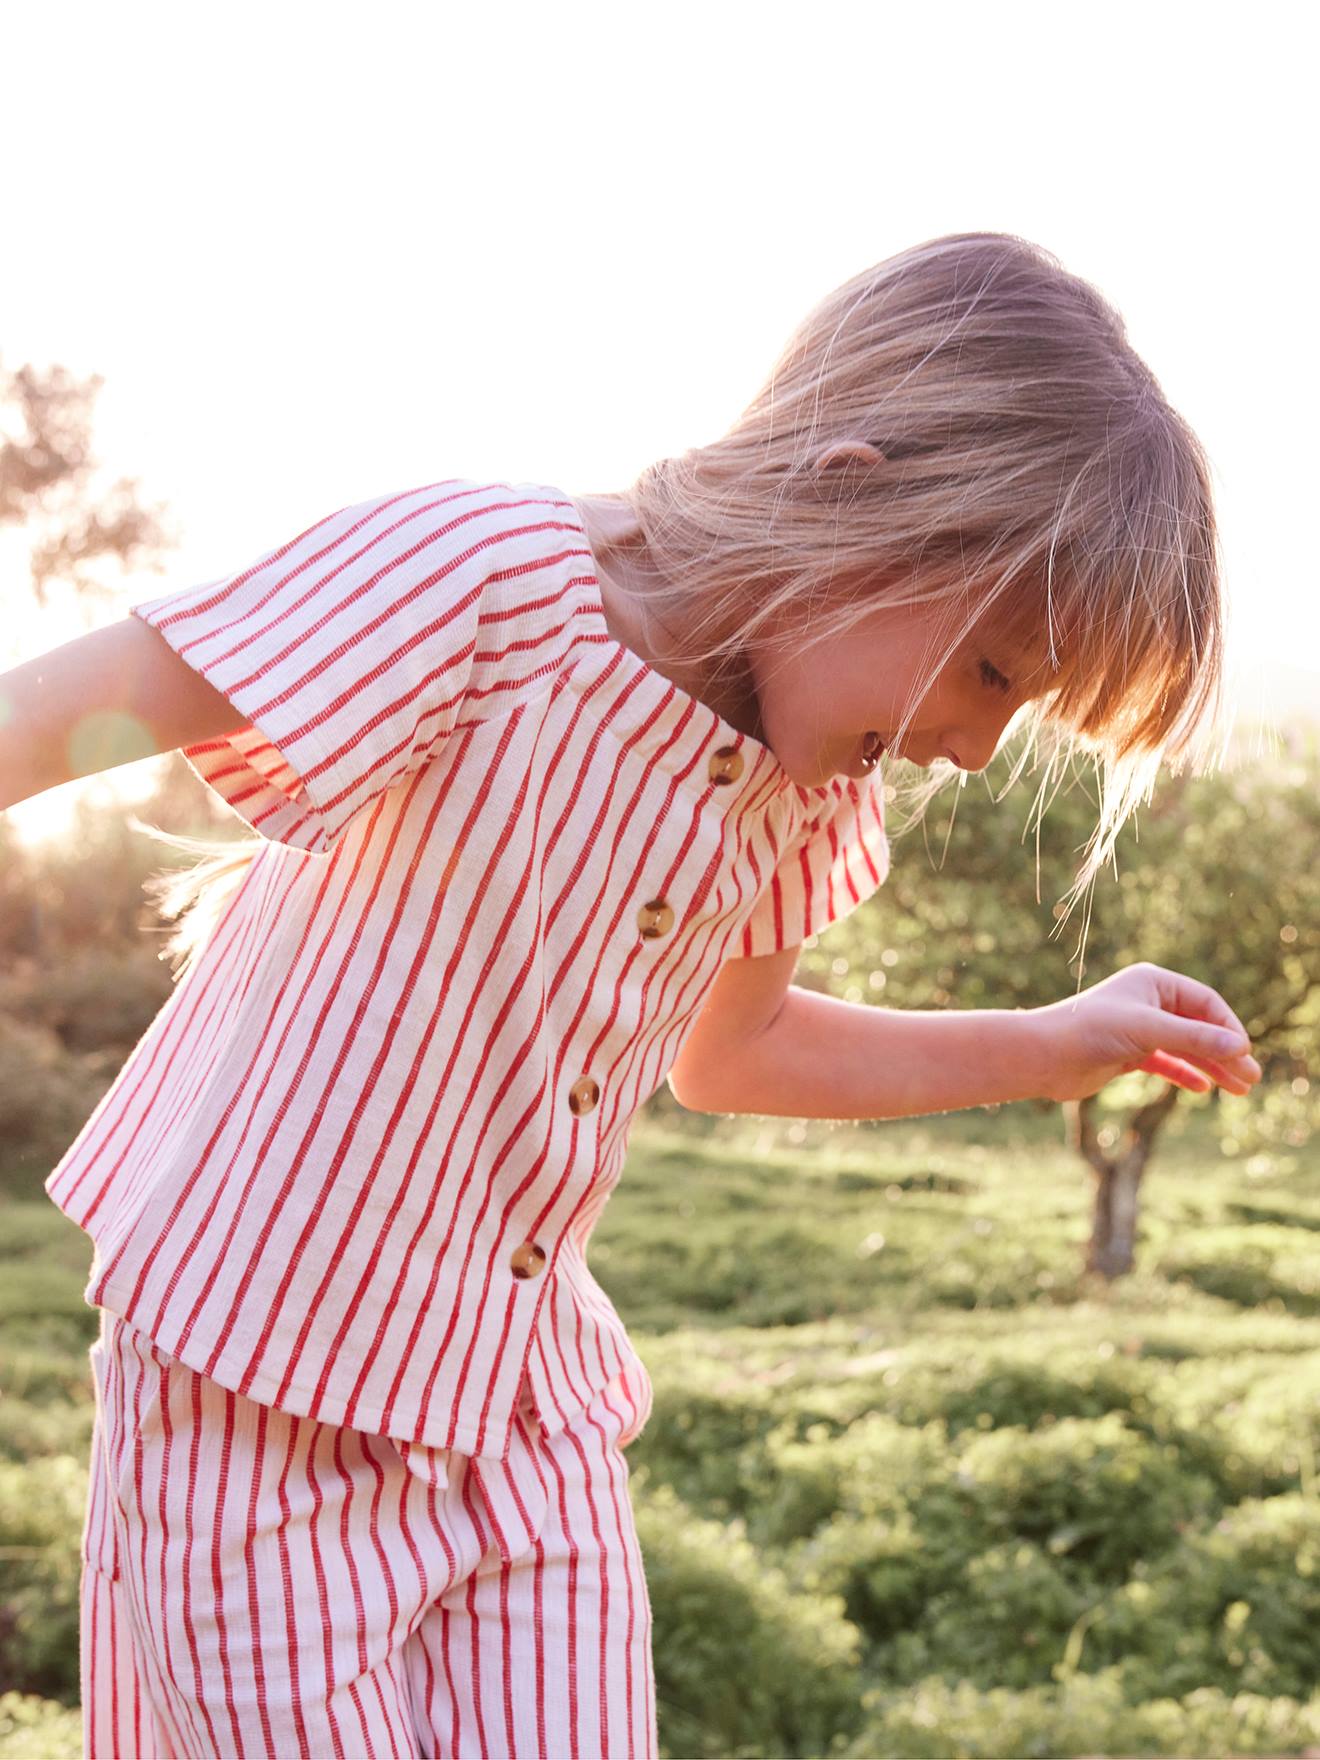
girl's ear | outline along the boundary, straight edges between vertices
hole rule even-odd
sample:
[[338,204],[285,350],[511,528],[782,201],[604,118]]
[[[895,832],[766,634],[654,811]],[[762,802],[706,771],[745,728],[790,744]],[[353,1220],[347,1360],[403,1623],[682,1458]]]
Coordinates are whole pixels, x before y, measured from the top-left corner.
[[835,469],[856,466],[871,468],[886,462],[885,455],[875,446],[865,440],[854,440],[834,443],[823,450],[815,461],[814,472],[818,476]]

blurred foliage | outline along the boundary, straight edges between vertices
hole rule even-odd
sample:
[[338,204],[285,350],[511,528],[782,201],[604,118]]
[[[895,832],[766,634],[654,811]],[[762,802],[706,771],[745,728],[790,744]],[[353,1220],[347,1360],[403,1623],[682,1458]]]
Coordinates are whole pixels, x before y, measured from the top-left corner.
[[905,1760],[968,1759],[985,1756],[1178,1755],[1201,1757],[1298,1754],[1320,1746],[1320,1700],[1301,1705],[1294,1700],[1200,1689],[1180,1700],[1166,1695],[1135,1706],[1126,1701],[1120,1669],[1090,1675],[1072,1675],[1062,1685],[984,1692],[970,1684],[932,1677],[898,1693],[875,1689],[865,1695],[869,1719],[862,1733],[845,1752],[862,1760],[901,1755]]
[[[127,808],[95,804],[94,785],[71,784],[84,790],[74,798],[72,824],[61,836],[30,846],[18,836],[10,819],[0,813],[0,978],[8,982],[15,961],[36,960],[45,965],[47,982],[81,953],[102,955],[153,952],[166,931],[142,890],[144,880],[188,858],[129,826]],[[247,829],[194,774],[180,754],[172,754],[159,766],[152,794],[132,809],[141,820],[164,830],[211,837]]]
[[737,1529],[693,1515],[667,1486],[647,1496],[639,1485],[635,1492],[638,1526],[652,1607],[657,1711],[667,1752],[693,1760],[740,1756],[825,1754],[841,1733],[854,1733],[860,1721],[859,1635],[844,1617],[839,1598],[802,1589],[763,1559]]
[[0,1191],[35,1193],[61,1153],[75,1135],[110,1078],[107,1069],[99,1079],[68,1056],[53,1032],[0,1015],[0,1183]]
[[78,1712],[31,1695],[4,1691],[0,1695],[0,1760],[77,1760],[82,1753],[81,1717]]
[[[892,868],[882,890],[803,957],[802,974],[848,998],[907,1008],[1031,1007],[1049,1002],[1141,959],[1187,973],[1221,990],[1258,1043],[1257,1057],[1314,1064],[1320,1036],[1320,734],[1314,734],[1270,767],[1161,778],[1150,804],[1135,813],[1117,840],[1114,870],[1094,885],[1089,920],[1081,903],[1060,933],[1060,904],[1096,819],[1095,782],[1084,773],[1057,791],[1035,830],[1036,784],[1028,772],[1008,787],[1020,744],[1011,741],[983,774],[965,776],[934,800],[920,825],[905,828],[891,809]],[[1085,960],[1078,960],[1085,920]]]
[[[1140,960],[1188,974],[1224,995],[1250,1033],[1264,1079],[1247,1097],[1210,1093],[1222,1147],[1231,1154],[1302,1145],[1320,1126],[1320,734],[1311,728],[1271,766],[1162,777],[1150,803],[1135,814],[1118,839],[1114,862],[1064,925],[1062,900],[1097,818],[1096,781],[1084,774],[1056,790],[1044,813],[1029,769],[1010,783],[1023,741],[1012,739],[983,775],[964,777],[935,799],[916,826],[904,811],[911,766],[898,765],[890,785],[893,858],[888,882],[872,900],[804,951],[797,982],[859,1001],[906,1009],[1038,1007]],[[1154,1132],[1168,1133],[1163,1110],[1150,1104],[1166,1093],[1183,1109],[1191,1096],[1148,1074],[1133,1073],[1072,1108],[1079,1152],[1096,1169],[1094,1240],[1086,1255],[1111,1277],[1129,1270],[1129,1242],[1111,1236],[1110,1183],[1123,1156],[1135,1146],[1144,1170]]]
[[55,1696],[76,1696],[78,1684],[78,1600],[79,1546],[87,1478],[86,1462],[59,1454],[42,1457],[39,1468],[0,1461],[0,1555],[4,1560],[3,1628],[0,1632],[0,1678],[39,1693]]
[[122,478],[103,484],[91,441],[94,405],[105,380],[98,374],[81,380],[57,364],[43,369],[27,364],[11,370],[0,364],[0,526],[21,530],[28,545],[31,583],[38,605],[49,605],[52,582],[68,590],[76,602],[106,601],[113,593],[98,576],[103,558],[114,558],[122,572],[159,568],[161,552],[178,542],[165,524],[163,507],[143,505],[136,479]]
[[[172,991],[169,966],[159,955],[170,927],[157,915],[142,888],[145,881],[184,857],[127,826],[121,812],[108,811],[81,797],[68,835],[32,846],[18,838],[10,821],[0,814],[0,1193],[35,1195]],[[237,826],[177,755],[165,766],[154,795],[137,809],[144,821],[168,830],[215,837],[218,827]]]

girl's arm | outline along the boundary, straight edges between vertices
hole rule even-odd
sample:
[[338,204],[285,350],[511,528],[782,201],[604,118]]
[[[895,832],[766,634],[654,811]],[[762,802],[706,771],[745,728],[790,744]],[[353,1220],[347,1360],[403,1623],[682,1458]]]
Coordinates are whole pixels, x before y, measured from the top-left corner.
[[237,730],[245,721],[228,699],[177,656],[160,634],[141,619],[132,616],[71,641],[0,675],[0,811],[68,781]]
[[1084,1098],[1121,1073],[1141,1068],[1198,1092],[1218,1085],[1245,1094],[1262,1074],[1236,1015],[1209,985],[1144,962],[1126,968],[1074,998],[1032,1010],[904,1011],[850,1003],[791,986],[770,1021],[748,1037],[703,1042],[698,1058],[685,1049],[681,1081],[670,1083],[680,1102],[693,1110],[839,1120],[907,1117],[1030,1098],[1057,1100]]

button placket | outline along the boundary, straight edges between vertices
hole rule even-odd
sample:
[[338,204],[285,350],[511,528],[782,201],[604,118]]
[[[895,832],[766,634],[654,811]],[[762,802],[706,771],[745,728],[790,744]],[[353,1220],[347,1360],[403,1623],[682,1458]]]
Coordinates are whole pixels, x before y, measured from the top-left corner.
[[[675,925],[675,910],[666,898],[656,897],[646,901],[638,910],[636,919],[639,935],[644,940],[652,940],[670,933]],[[720,746],[711,753],[708,762],[708,773],[711,784],[716,787],[726,787],[739,781],[745,772],[746,760],[738,746]],[[568,1091],[568,1106],[574,1117],[584,1117],[597,1107],[600,1097],[599,1085],[593,1077],[584,1073],[573,1082]],[[537,1242],[525,1241],[511,1254],[510,1265],[515,1278],[528,1279],[539,1276],[546,1262],[546,1254]]]
[[[708,774],[711,784],[716,787],[727,787],[739,781],[744,774],[746,763],[742,750],[733,744],[717,747],[710,755],[708,761]],[[669,933],[673,927],[676,916],[672,907],[664,897],[646,901],[637,914],[638,931],[643,939],[654,939]]]
[[[513,1276],[520,1280],[534,1279],[540,1275],[547,1262],[547,1253],[538,1241],[525,1240],[510,1253],[509,1264]],[[599,1100],[599,1086],[592,1076],[583,1074],[573,1083],[568,1094],[569,1109],[576,1116],[583,1116],[595,1109]]]

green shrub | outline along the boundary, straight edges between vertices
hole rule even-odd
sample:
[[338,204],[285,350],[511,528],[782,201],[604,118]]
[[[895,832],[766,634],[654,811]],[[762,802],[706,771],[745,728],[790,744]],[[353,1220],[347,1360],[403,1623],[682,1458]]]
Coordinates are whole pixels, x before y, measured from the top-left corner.
[[1011,1428],[963,1439],[954,1476],[986,1523],[1005,1537],[1012,1535],[1041,1543],[1053,1554],[1084,1564],[1097,1581],[1121,1581],[1136,1561],[1154,1557],[1176,1543],[1180,1529],[1219,1507],[1214,1485],[1204,1476],[1188,1471],[1173,1444],[1160,1445],[1134,1431],[1119,1413],[1092,1420],[1068,1419],[1035,1434]]
[[[1320,1351],[1299,1349],[1294,1353],[1256,1348],[1244,1335],[1236,1351],[1227,1341],[1206,1337],[1207,1356],[1181,1361],[1160,1376],[1141,1427],[1176,1443],[1190,1465],[1197,1465],[1215,1479],[1227,1504],[1244,1498],[1274,1495],[1296,1487],[1305,1462],[1320,1459]],[[1254,1322],[1245,1318],[1236,1324],[1242,1332]]]
[[6,1394],[0,1401],[0,1459],[23,1461],[53,1454],[64,1454],[79,1458],[86,1457],[90,1445],[93,1411],[92,1404],[76,1405],[68,1401],[35,1404]]
[[92,1071],[65,1052],[54,1032],[0,1015],[0,1193],[36,1198],[47,1175],[76,1136],[111,1079],[108,1071]]
[[826,1426],[815,1426],[799,1441],[788,1426],[780,1426],[767,1441],[769,1475],[748,1521],[757,1543],[780,1544],[808,1536],[840,1512],[867,1516],[892,1515],[914,1506],[948,1475],[949,1438],[946,1429],[938,1421],[915,1429],[879,1412],[855,1423],[840,1435],[832,1435]]
[[879,1415],[833,1440],[823,1437],[781,1447],[776,1458],[781,1478],[778,1498],[753,1518],[756,1534],[785,1534],[806,1524],[832,1497],[838,1511],[788,1553],[793,1578],[812,1591],[840,1595],[846,1613],[874,1647],[918,1623],[931,1599],[962,1578],[967,1559],[994,1542],[993,1531],[952,1476],[947,1434],[938,1422],[913,1431]]
[[[1188,1472],[1170,1445],[1160,1446],[1129,1429],[1120,1413],[1093,1420],[1066,1419],[1042,1431],[968,1432],[949,1443],[938,1421],[917,1432],[882,1416],[863,1421],[837,1437],[798,1443],[771,1440],[775,1476],[748,1520],[749,1532],[763,1545],[803,1536],[790,1555],[794,1577],[815,1590],[837,1594],[871,1646],[890,1646],[878,1660],[885,1670],[912,1679],[938,1665],[987,1683],[1010,1667],[1021,1685],[1040,1678],[1073,1622],[1107,1584],[1124,1582],[1134,1562],[1177,1546],[1182,1528],[1218,1506],[1211,1482]],[[1039,1646],[1020,1647],[1013,1607],[1029,1607],[1033,1591],[1042,1598]],[[1016,1582],[1011,1558],[1027,1572],[1025,1602]]]
[[1064,1660],[1071,1632],[1097,1597],[1084,1575],[1040,1546],[1014,1539],[969,1559],[954,1581],[929,1600],[911,1629],[895,1631],[892,1642],[876,1660],[886,1679],[915,1682],[938,1671],[962,1678],[987,1690],[998,1686],[1019,1689],[1050,1682],[1053,1668]]
[[159,958],[159,942],[143,936],[122,946],[69,948],[39,967],[29,967],[23,983],[11,979],[0,987],[0,1011],[55,1034],[64,1049],[74,1054],[105,1053],[105,1067],[122,1062],[171,995],[172,984],[167,964]]
[[629,1461],[646,1471],[653,1482],[670,1485],[685,1502],[704,1513],[725,1518],[741,1514],[763,1494],[766,1474],[765,1439],[777,1420],[774,1407],[764,1390],[746,1383],[731,1385],[726,1375],[695,1364],[684,1381],[657,1371],[652,1376],[654,1397],[651,1415],[641,1436],[628,1448]]
[[[96,1312],[85,1307],[79,1316],[76,1336],[52,1315],[50,1324],[43,1323],[43,1317],[29,1316],[25,1327],[12,1318],[5,1325],[5,1348],[0,1358],[0,1391],[6,1401],[24,1402],[42,1407],[67,1409],[93,1396],[87,1335],[96,1325]],[[56,1300],[63,1306],[64,1293],[56,1281]],[[39,1332],[39,1337],[22,1335]],[[7,1268],[0,1268],[1,1278]]]
[[[805,1528],[833,1500],[840,1511],[864,1516],[909,1510],[922,1531],[958,1529],[960,1550],[969,1557],[998,1542],[1020,1537],[1084,1565],[1101,1581],[1122,1581],[1132,1560],[1151,1557],[1176,1544],[1182,1527],[1219,1507],[1212,1482],[1188,1471],[1171,1444],[1159,1445],[1132,1429],[1121,1413],[1094,1419],[1066,1419],[1033,1433],[1017,1427],[965,1433],[944,1445],[945,1427],[936,1421],[917,1431],[880,1416],[856,1424],[841,1437],[776,1447],[772,1458],[785,1487],[770,1491],[787,1505],[786,1527]],[[804,1488],[794,1509],[786,1487],[795,1478]]]
[[919,1623],[933,1599],[946,1587],[960,1580],[966,1565],[963,1529],[958,1525],[933,1530],[923,1529],[910,1511],[902,1510],[888,1516],[867,1518],[842,1513],[789,1555],[792,1577],[816,1592],[838,1592],[847,1617],[858,1627],[873,1652]]
[[1266,1303],[1276,1303],[1291,1313],[1310,1316],[1320,1314],[1320,1255],[1310,1228],[1263,1224],[1199,1229],[1193,1238],[1162,1252],[1155,1268],[1168,1278],[1190,1284],[1202,1292],[1245,1307],[1259,1307]]
[[[83,1381],[90,1398],[90,1368],[87,1362],[88,1349],[95,1338],[98,1324],[97,1311],[87,1306],[80,1293],[87,1277],[85,1272],[76,1282],[76,1294],[67,1293],[67,1278],[52,1279],[49,1311],[42,1313],[31,1307],[5,1313],[3,1320],[4,1351],[0,1356],[0,1389],[10,1385],[5,1365],[49,1353],[63,1361],[64,1370],[50,1372],[65,1374],[76,1398],[78,1382]],[[42,1289],[39,1277],[27,1279],[29,1291]],[[0,1280],[8,1276],[11,1268],[0,1264]],[[0,1283],[0,1308],[4,1307]]]
[[961,1310],[1016,1310],[1047,1300],[1052,1304],[1074,1300],[1081,1294],[1084,1270],[1074,1246],[1061,1240],[1057,1228],[1042,1230],[1022,1224],[1007,1230],[1002,1220],[997,1224],[1007,1237],[997,1240],[992,1233],[978,1234],[963,1227],[949,1239],[948,1246],[916,1268],[916,1293],[922,1303],[933,1303]]
[[84,1277],[92,1254],[89,1238],[57,1210],[44,1193],[29,1202],[14,1202],[0,1198],[0,1258],[25,1259],[40,1254],[53,1273],[68,1271]]
[[4,1326],[7,1339],[11,1335],[11,1323],[26,1318],[39,1322],[42,1333],[49,1337],[51,1322],[80,1326],[86,1331],[94,1313],[85,1302],[81,1286],[63,1278],[53,1277],[50,1268],[38,1258],[29,1262],[13,1261],[6,1264],[0,1282],[0,1323]]
[[908,1427],[942,1419],[952,1437],[964,1431],[1013,1426],[1029,1429],[1064,1417],[1095,1418],[1112,1411],[1147,1412],[1154,1384],[1149,1366],[1126,1359],[1097,1359],[1095,1350],[1050,1350],[1046,1357],[1038,1343],[1016,1348],[1007,1341],[970,1354],[962,1344],[918,1345],[883,1353],[888,1361],[870,1373],[851,1373],[845,1381],[808,1386],[795,1398],[794,1407],[807,1422],[824,1421],[839,1430],[873,1412],[884,1412]]
[[97,1330],[98,1316],[83,1300],[93,1252],[87,1236],[57,1210],[44,1195],[33,1203],[15,1203],[0,1197],[0,1322],[3,1326],[3,1351],[0,1355],[0,1393],[35,1401],[90,1397],[91,1386],[87,1352]]
[[1221,1407],[1220,1418],[1227,1436],[1238,1497],[1279,1494],[1297,1485],[1303,1472],[1309,1472],[1313,1484],[1320,1461],[1320,1351],[1285,1362],[1263,1362],[1243,1387],[1240,1398]]
[[1108,1598],[1085,1638],[1088,1666],[1123,1661],[1129,1697],[1138,1699],[1169,1691],[1179,1695],[1200,1687],[1304,1697],[1316,1690],[1320,1604],[1320,1501],[1294,1495],[1247,1502],[1229,1511],[1211,1527],[1187,1536],[1174,1552],[1134,1572],[1133,1579]]
[[80,1712],[34,1696],[8,1691],[0,1693],[0,1760],[79,1760],[83,1750]]
[[1140,1705],[1127,1704],[1117,1669],[1097,1675],[1074,1675],[1063,1683],[1016,1692],[1002,1688],[982,1693],[968,1682],[951,1685],[936,1675],[897,1692],[874,1688],[865,1694],[866,1724],[846,1752],[860,1760],[876,1760],[876,1756],[903,1756],[905,1760],[926,1760],[1097,1755],[1241,1756],[1298,1754],[1320,1742],[1320,1700],[1269,1699],[1247,1693],[1228,1694],[1212,1687],[1194,1691],[1180,1699],[1162,1696]]
[[78,1598],[81,1540],[87,1477],[84,1461],[53,1455],[23,1466],[0,1461],[0,1553],[6,1564],[0,1596],[0,1681],[49,1696],[76,1698],[78,1687]]
[[592,1266],[623,1308],[635,1313],[640,1299],[647,1324],[663,1326],[690,1323],[698,1317],[716,1317],[747,1326],[797,1325],[827,1316],[840,1300],[858,1302],[850,1255],[809,1221],[774,1219],[761,1213],[753,1227],[739,1209],[755,1204],[757,1195],[734,1188],[722,1191],[697,1225],[670,1219],[671,1201],[661,1215],[634,1212],[631,1226],[606,1228],[592,1253]]
[[792,1590],[783,1573],[760,1559],[737,1523],[727,1525],[694,1517],[668,1486],[649,1487],[635,1479],[634,1499],[652,1609],[658,1717],[663,1754],[690,1760],[733,1760],[745,1756],[828,1755],[857,1730],[862,1686],[857,1670],[858,1639],[835,1598]]

